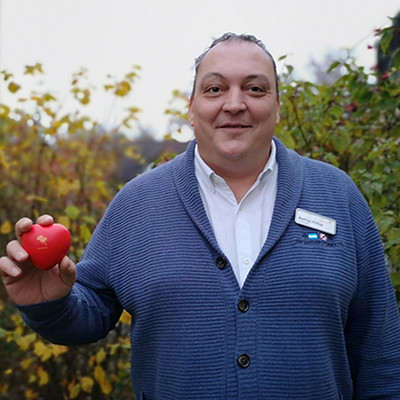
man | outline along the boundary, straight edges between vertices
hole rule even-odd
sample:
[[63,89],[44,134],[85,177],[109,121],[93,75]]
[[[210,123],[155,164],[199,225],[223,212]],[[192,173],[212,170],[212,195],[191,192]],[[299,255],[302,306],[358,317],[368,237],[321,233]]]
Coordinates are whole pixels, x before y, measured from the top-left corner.
[[[215,41],[197,61],[195,83],[188,113],[196,138],[183,155],[129,182],[115,198],[97,227],[77,269],[67,256],[50,271],[44,272],[33,268],[19,243],[22,234],[30,229],[32,222],[24,218],[16,224],[17,239],[8,245],[8,258],[2,258],[0,263],[4,284],[30,326],[48,339],[58,343],[79,344],[95,341],[108,334],[125,308],[132,316],[132,380],[137,398],[149,400],[208,399],[291,399],[295,400],[374,399],[400,399],[400,322],[393,290],[385,266],[379,234],[364,200],[350,179],[342,172],[326,164],[306,159],[287,149],[272,136],[279,119],[279,101],[275,63],[261,42],[251,36],[227,34]],[[52,223],[52,217],[43,216],[36,222],[46,225]]]

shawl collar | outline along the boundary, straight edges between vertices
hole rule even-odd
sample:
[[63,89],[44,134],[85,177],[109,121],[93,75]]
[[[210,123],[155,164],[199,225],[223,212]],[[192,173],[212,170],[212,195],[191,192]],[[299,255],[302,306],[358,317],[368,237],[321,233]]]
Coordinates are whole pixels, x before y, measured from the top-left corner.
[[[279,171],[278,172],[278,186],[277,193],[271,225],[266,243],[264,245],[257,261],[259,261],[266,253],[270,251],[284,233],[291,221],[293,220],[295,211],[298,205],[303,185],[303,169],[301,166],[302,157],[293,151],[287,149],[278,139],[274,138],[276,146],[276,154]],[[220,251],[204,208],[201,198],[195,173],[194,160],[194,152],[196,141],[194,139],[188,146],[187,151],[174,160],[173,177],[178,194],[185,209],[194,223],[206,238],[214,247]]]

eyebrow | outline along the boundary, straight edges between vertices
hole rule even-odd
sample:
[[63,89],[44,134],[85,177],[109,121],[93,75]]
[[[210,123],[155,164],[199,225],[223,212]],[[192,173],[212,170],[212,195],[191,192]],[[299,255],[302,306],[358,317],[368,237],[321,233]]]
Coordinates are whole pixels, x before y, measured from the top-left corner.
[[[265,82],[269,85],[271,85],[270,79],[264,74],[253,74],[246,76],[244,80],[249,81],[259,79]],[[209,73],[205,74],[200,83],[202,83],[210,79],[215,78],[223,80],[226,80],[226,78],[223,74],[216,72],[207,72]]]
[[203,76],[201,80],[201,84],[202,83],[207,80],[214,78],[217,78],[223,80],[227,79],[220,73],[216,72],[209,72]]

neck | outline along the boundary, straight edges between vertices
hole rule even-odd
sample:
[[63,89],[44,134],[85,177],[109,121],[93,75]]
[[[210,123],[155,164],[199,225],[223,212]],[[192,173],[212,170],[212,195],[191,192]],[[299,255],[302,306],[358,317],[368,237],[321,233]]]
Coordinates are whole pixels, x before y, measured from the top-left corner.
[[219,166],[209,165],[217,175],[224,179],[227,184],[232,191],[238,203],[240,202],[253,185],[264,168],[268,160],[268,157],[262,162],[247,168],[240,163],[236,161],[230,163],[226,163],[223,167]]

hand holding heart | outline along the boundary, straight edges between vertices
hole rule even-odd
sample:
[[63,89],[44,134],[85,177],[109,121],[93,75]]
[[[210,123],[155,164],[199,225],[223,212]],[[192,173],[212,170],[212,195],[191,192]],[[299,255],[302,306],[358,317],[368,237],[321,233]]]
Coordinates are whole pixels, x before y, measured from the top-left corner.
[[67,228],[59,224],[53,224],[45,226],[37,224],[32,226],[31,230],[23,234],[22,239],[22,247],[28,252],[30,259],[35,266],[40,269],[47,270],[53,267],[60,262],[67,253],[70,246],[71,240],[70,234]]
[[36,226],[27,218],[22,218],[16,224],[16,233],[17,239],[8,243],[7,248],[7,257],[0,258],[0,272],[5,287],[11,300],[19,305],[26,305],[59,299],[69,294],[76,279],[76,271],[75,264],[66,256],[70,243],[70,235],[68,230],[60,224],[53,224],[53,217],[44,215],[38,218]]

